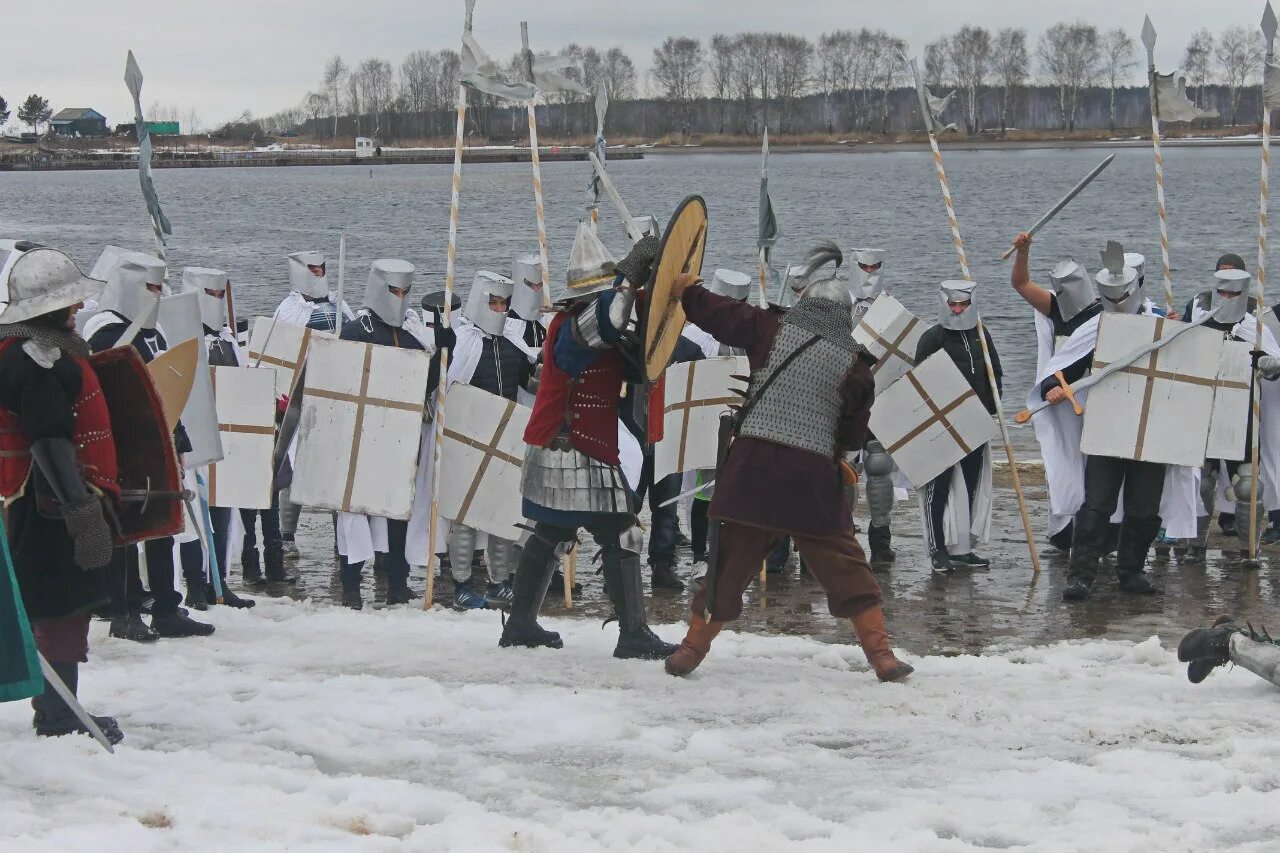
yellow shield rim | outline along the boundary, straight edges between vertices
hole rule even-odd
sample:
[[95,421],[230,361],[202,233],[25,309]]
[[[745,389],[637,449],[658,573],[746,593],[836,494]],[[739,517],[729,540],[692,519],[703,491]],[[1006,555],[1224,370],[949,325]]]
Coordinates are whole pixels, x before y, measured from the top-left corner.
[[701,275],[708,230],[707,206],[702,196],[692,195],[682,202],[668,225],[648,288],[648,298],[645,322],[645,370],[649,382],[656,381],[665,371],[685,324],[685,314],[681,301],[672,295],[672,287],[676,276],[683,271]]

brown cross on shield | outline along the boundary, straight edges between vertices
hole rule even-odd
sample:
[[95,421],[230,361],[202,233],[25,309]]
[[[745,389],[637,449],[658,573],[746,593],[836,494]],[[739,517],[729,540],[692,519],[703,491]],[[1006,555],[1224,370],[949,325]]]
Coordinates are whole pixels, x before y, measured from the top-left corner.
[[445,437],[481,451],[484,455],[464,499],[455,522],[464,524],[474,498],[491,463],[495,458],[518,467],[522,465],[522,460],[501,450],[498,444],[513,414],[516,405],[515,401],[507,401],[506,406],[488,443],[450,429],[446,426],[443,432]]
[[914,373],[909,372],[904,375],[930,411],[930,417],[904,435],[886,449],[891,456],[936,424],[941,424],[946,431],[967,456],[972,450],[949,419],[949,415],[971,397],[976,397],[976,393],[970,386],[961,395],[941,408],[930,398]]
[[[275,426],[238,424],[218,422],[218,429],[220,433],[231,433],[252,434],[275,435]],[[208,492],[208,499],[211,506],[217,505],[218,462],[214,462],[209,465]],[[210,379],[216,399],[217,383],[217,371],[210,368]]]
[[684,400],[680,402],[667,405],[664,409],[664,414],[675,412],[682,412],[682,426],[680,434],[680,445],[678,456],[677,471],[684,471],[687,440],[691,415],[693,409],[711,406],[727,406],[740,402],[739,397],[720,397],[697,400],[692,399],[694,390],[695,379],[698,361],[688,362],[688,373],[685,391]]
[[915,366],[915,359],[914,354],[908,354],[901,348],[919,322],[919,318],[912,316],[901,332],[895,337],[893,341],[889,341],[873,328],[864,323],[861,328],[876,341],[885,351],[871,370],[873,377],[891,356],[895,356],[910,366]]
[[366,408],[371,407],[388,408],[414,412],[420,414],[425,410],[425,403],[409,403],[383,398],[377,398],[368,396],[371,363],[375,344],[364,343],[365,350],[359,390],[356,395],[324,389],[307,388],[305,394],[309,396],[357,404],[354,424],[351,455],[346,478],[343,500],[343,510],[349,512],[358,461],[361,435]]

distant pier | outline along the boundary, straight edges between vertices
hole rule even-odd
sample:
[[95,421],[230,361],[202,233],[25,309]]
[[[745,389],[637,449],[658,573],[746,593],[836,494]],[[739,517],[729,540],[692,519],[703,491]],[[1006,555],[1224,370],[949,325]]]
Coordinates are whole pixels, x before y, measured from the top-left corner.
[[[152,160],[152,168],[230,168],[308,166],[337,166],[452,165],[454,153],[452,149],[389,149],[377,156],[357,158],[353,151],[235,151],[221,152],[199,151],[156,151]],[[128,170],[137,168],[137,152],[42,152],[0,159],[0,171]],[[464,149],[463,162],[469,164],[518,163],[531,161],[531,150],[526,147],[475,147]],[[588,160],[588,149],[575,147],[539,147],[541,162],[572,162]],[[608,160],[643,160],[643,152],[637,149],[609,149]]]

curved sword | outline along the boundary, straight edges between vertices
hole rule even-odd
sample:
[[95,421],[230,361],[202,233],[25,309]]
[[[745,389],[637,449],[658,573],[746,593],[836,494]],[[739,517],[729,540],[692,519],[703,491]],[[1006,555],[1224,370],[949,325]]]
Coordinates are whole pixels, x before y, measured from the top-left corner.
[[[1109,364],[1103,370],[1082,378],[1068,387],[1068,394],[1073,397],[1095,385],[1112,375],[1129,367],[1143,357],[1167,346],[1180,336],[1191,329],[1201,326],[1215,317],[1224,306],[1219,305],[1194,322],[1183,324],[1170,334],[1143,346]],[[1015,416],[1015,423],[1025,424],[1036,414],[1054,404],[1046,400],[1028,409],[1024,409]]]

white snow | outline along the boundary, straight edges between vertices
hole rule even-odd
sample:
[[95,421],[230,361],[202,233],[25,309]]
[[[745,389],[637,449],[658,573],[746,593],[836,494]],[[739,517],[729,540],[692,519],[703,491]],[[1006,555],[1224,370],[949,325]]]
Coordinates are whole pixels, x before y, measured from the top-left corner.
[[[116,713],[128,737],[112,757],[86,737],[36,740],[25,702],[0,706],[0,844],[4,851],[456,850],[953,851],[993,848],[1024,850],[1274,850],[1280,834],[1280,692],[1244,671],[1223,671],[1198,688],[1155,638],[1137,645],[1100,641],[1069,643],[978,657],[909,657],[918,673],[903,685],[878,685],[857,648],[792,637],[723,634],[694,678],[672,679],[656,664],[611,659],[615,629],[584,620],[544,620],[566,636],[565,650],[499,650],[497,614],[399,609],[354,613],[329,606],[260,599],[255,611],[211,610],[219,632],[207,640],[170,640],[148,647],[106,639],[104,625],[95,624],[93,658],[83,671],[81,694],[92,711]],[[680,626],[662,626],[658,632],[676,641]]]

